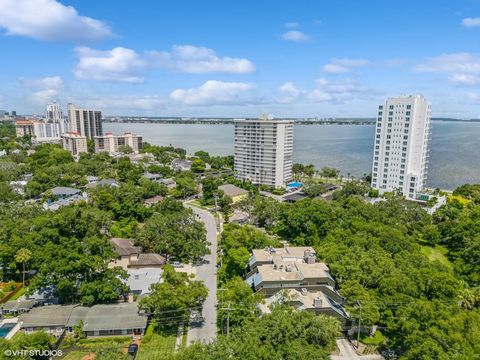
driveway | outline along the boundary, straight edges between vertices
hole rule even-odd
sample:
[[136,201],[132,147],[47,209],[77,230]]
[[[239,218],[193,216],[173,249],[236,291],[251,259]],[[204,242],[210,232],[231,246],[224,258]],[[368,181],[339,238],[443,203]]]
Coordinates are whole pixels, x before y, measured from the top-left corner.
[[209,343],[216,339],[217,327],[217,310],[216,306],[217,300],[216,294],[217,294],[216,268],[217,256],[217,231],[215,218],[209,211],[186,204],[184,205],[188,207],[204,222],[207,233],[207,239],[210,243],[210,250],[211,254],[204,257],[205,262],[201,265],[195,266],[196,280],[203,281],[208,289],[208,296],[203,306],[202,315],[205,320],[201,325],[191,324],[187,336],[187,344],[198,342]]
[[331,355],[330,358],[332,360],[385,360],[382,356],[374,354],[368,355],[358,355],[355,351],[353,347],[348,340],[344,339],[337,339],[336,341],[340,354],[338,355]]

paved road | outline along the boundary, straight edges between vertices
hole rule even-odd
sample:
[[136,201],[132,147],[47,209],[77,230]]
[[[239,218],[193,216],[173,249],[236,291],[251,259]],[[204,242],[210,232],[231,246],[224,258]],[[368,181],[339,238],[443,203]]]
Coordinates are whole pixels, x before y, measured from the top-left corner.
[[202,314],[205,320],[201,327],[190,326],[187,336],[187,343],[190,344],[198,341],[208,343],[216,339],[217,327],[216,323],[217,315],[217,310],[216,306],[217,300],[216,296],[217,290],[216,274],[217,250],[217,232],[215,220],[212,214],[205,210],[186,204],[186,206],[192,209],[195,214],[199,216],[200,220],[204,222],[207,232],[207,240],[211,243],[210,248],[211,254],[204,257],[206,263],[196,267],[196,279],[204,282],[208,289],[209,293],[203,307]]
[[338,349],[339,349],[340,355],[331,355],[330,358],[332,360],[384,360],[383,356],[373,354],[371,355],[358,355],[355,351],[351,344],[345,339],[337,339],[336,341]]

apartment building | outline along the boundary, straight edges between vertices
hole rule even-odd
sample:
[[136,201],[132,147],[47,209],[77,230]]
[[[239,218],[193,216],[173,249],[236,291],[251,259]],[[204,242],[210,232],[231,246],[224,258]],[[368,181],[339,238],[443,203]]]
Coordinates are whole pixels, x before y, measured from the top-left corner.
[[88,152],[87,141],[87,137],[83,136],[76,132],[68,132],[62,135],[62,143],[63,149],[71,152],[74,157],[79,157],[80,153],[84,153]]
[[126,132],[121,135],[114,135],[111,133],[107,133],[102,136],[94,136],[95,146],[95,152],[100,152],[105,151],[110,153],[114,153],[119,152],[119,148],[123,146],[127,146],[131,148],[135,154],[142,150],[143,144],[142,136],[136,135]]
[[282,302],[291,304],[298,309],[328,314],[339,318],[343,324],[349,316],[341,305],[345,300],[335,289],[335,282],[329,273],[329,269],[325,263],[317,261],[315,250],[311,247],[296,247],[254,249],[247,268],[246,283],[250,285],[254,292],[259,292],[265,295],[265,303],[259,306],[262,312],[268,313],[271,305]]
[[102,120],[102,115],[101,111],[97,110],[85,109],[77,108],[73,103],[69,103],[67,107],[68,115],[68,119],[69,131],[78,133],[82,136],[92,139],[96,136],[100,136],[103,135]]
[[292,180],[293,150],[293,120],[270,119],[265,116],[259,119],[234,119],[235,126],[234,167],[237,178],[244,180],[248,180],[255,184],[262,184],[275,187],[282,187]]
[[431,108],[426,99],[421,95],[408,95],[386,99],[384,104],[379,106],[376,124],[372,172],[372,187],[378,189],[380,193],[398,191],[410,199],[417,199],[421,194],[422,189],[426,188],[429,153],[429,144],[431,132],[430,125]]

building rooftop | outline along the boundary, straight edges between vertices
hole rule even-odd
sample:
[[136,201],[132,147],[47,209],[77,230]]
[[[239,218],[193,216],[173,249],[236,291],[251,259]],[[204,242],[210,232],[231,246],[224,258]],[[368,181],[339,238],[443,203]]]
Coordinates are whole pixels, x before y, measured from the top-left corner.
[[153,205],[164,200],[164,197],[160,195],[157,195],[155,196],[144,200],[144,204],[147,205]]
[[158,254],[151,253],[147,254],[139,254],[138,259],[134,260],[134,259],[130,260],[129,267],[136,267],[140,266],[144,267],[153,266],[160,266],[165,264],[166,263],[166,259],[162,256]]
[[329,309],[334,311],[341,317],[346,318],[350,317],[342,305],[336,302],[320,290],[316,291],[307,291],[307,289],[286,289],[281,291],[269,298],[259,305],[260,310],[264,313],[271,313],[271,306],[275,304],[289,303],[299,310],[325,310]]
[[86,307],[75,305],[54,305],[44,306],[32,309],[29,313],[22,314],[19,319],[24,323],[20,326],[24,328],[49,327],[71,327],[78,324],[83,320],[83,331],[89,331],[119,329],[146,328],[147,318],[138,313],[138,308],[136,303],[121,303],[117,304],[95,305],[91,307]]
[[282,260],[287,261],[303,261],[306,254],[316,255],[314,248],[309,246],[307,247],[291,247],[277,248],[255,249],[252,252],[253,255],[252,258],[255,262],[270,262],[273,264],[274,261]]
[[81,190],[69,187],[55,187],[51,189],[51,192],[56,196],[71,196],[82,193],[81,192]]
[[226,184],[218,187],[218,189],[223,191],[226,196],[230,197],[234,197],[248,194],[248,191],[234,185],[230,184]]
[[139,254],[142,252],[142,248],[138,246],[134,246],[134,241],[133,239],[121,238],[110,238],[109,241],[114,248],[117,253],[121,256],[128,256],[134,254]]
[[288,263],[282,262],[280,263],[262,265],[258,267],[259,280],[267,282],[273,282],[290,281],[301,280],[311,278],[332,278],[328,272],[328,268],[324,263],[316,262],[318,263],[309,264],[301,262]]
[[150,293],[150,286],[157,283],[161,282],[163,270],[159,268],[146,268],[136,269],[128,268],[127,272],[129,276],[125,282],[129,287],[132,292],[137,292],[141,295]]

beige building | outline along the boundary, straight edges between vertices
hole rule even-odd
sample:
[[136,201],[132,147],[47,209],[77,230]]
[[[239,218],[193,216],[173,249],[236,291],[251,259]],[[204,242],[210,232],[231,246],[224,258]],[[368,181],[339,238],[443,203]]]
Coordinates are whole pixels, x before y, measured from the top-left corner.
[[251,286],[253,291],[263,293],[266,298],[264,304],[260,304],[261,311],[267,313],[272,305],[280,303],[287,303],[300,310],[308,310],[337,317],[344,325],[348,315],[342,306],[345,299],[336,291],[334,280],[329,273],[329,269],[325,263],[317,261],[315,250],[311,247],[294,247],[274,248],[254,249],[248,264],[246,282]]
[[102,120],[102,115],[101,111],[97,110],[85,109],[77,108],[73,103],[69,103],[67,107],[68,115],[68,125],[69,131],[76,132],[92,140],[95,136],[99,136],[103,135]]
[[161,255],[153,253],[143,253],[142,248],[138,246],[134,246],[134,242],[132,239],[118,238],[111,238],[109,241],[118,255],[116,259],[108,265],[111,267],[119,266],[126,270],[130,268],[154,268],[161,267],[166,264],[166,259]]
[[282,187],[292,180],[293,150],[293,135],[294,129],[292,120],[269,119],[265,116],[259,119],[235,119],[234,156],[234,168],[236,177],[242,180],[248,180],[255,184],[262,184],[274,187]]
[[19,120],[15,122],[16,134],[17,137],[30,136],[34,137],[34,122],[30,120]]
[[62,135],[62,145],[64,150],[70,151],[73,156],[78,157],[80,153],[84,153],[88,152],[87,141],[87,137],[83,136],[78,133],[74,132],[69,132]]
[[224,195],[231,198],[232,199],[232,203],[236,203],[247,198],[249,193],[248,191],[234,185],[230,184],[226,184],[218,187],[219,190],[223,191]]
[[119,148],[122,146],[127,146],[131,148],[134,153],[138,153],[142,148],[143,143],[142,136],[136,135],[126,132],[121,135],[114,135],[111,133],[107,133],[102,136],[94,136],[95,146],[95,152],[100,152],[105,151],[110,153],[114,153],[119,152]]

